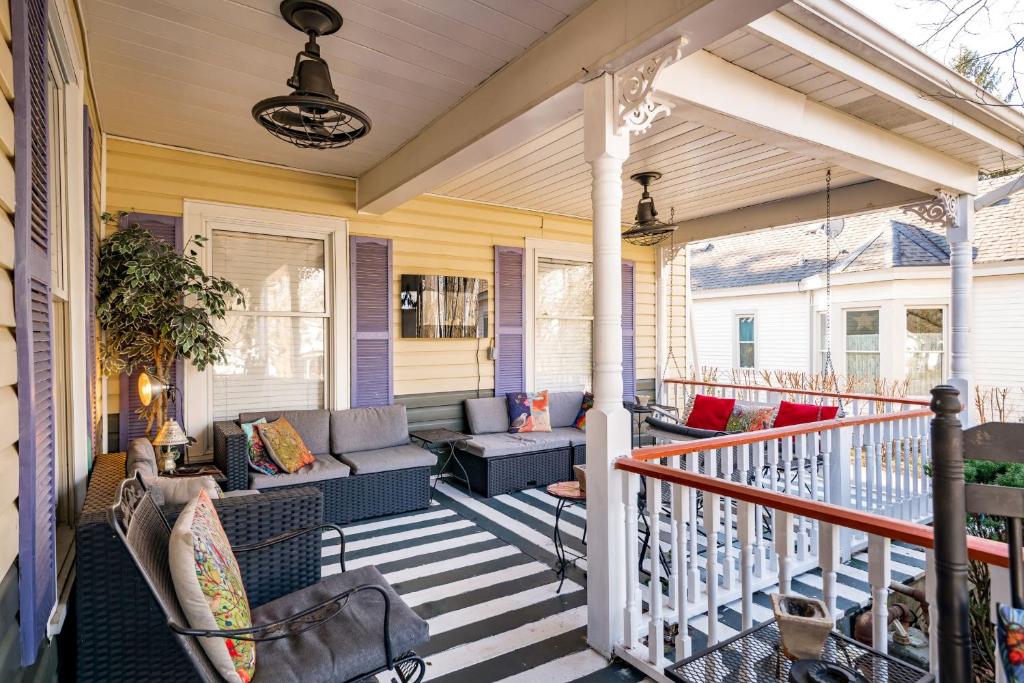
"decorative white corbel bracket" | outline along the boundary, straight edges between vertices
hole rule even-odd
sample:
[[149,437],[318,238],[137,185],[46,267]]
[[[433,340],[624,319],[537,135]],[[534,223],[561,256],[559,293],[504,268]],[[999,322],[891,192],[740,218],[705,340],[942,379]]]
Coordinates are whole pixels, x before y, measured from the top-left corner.
[[616,111],[615,124],[618,131],[629,131],[637,135],[649,129],[655,120],[670,113],[672,106],[669,102],[661,100],[655,96],[654,83],[659,73],[667,66],[682,59],[684,48],[688,41],[684,38],[677,38],[657,51],[618,71],[614,76],[614,92]]
[[934,199],[928,201],[902,206],[903,210],[917,215],[920,219],[926,222],[939,225],[948,230],[956,225],[958,208],[958,197],[940,190]]

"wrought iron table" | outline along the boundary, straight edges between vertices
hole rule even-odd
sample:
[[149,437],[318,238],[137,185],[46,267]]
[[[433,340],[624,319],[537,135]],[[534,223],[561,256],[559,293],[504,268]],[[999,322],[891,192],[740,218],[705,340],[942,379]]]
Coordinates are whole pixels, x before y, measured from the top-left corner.
[[[555,593],[559,593],[565,580],[566,568],[585,556],[566,549],[561,537],[560,526],[561,515],[564,508],[570,505],[586,501],[586,492],[581,489],[579,481],[569,481],[547,485],[546,492],[558,500],[556,508],[553,538],[558,561],[555,570],[560,582]],[[582,541],[586,546],[586,526],[585,524]]]
[[[431,489],[431,499],[438,481],[446,474],[452,460],[458,465],[462,472],[461,482],[469,489],[469,479],[465,469],[457,455],[457,444],[471,438],[470,436],[444,428],[410,431],[410,438],[415,439],[420,442],[423,447],[444,459],[433,482]],[[452,472],[447,472],[449,479],[453,476]],[[458,476],[454,475],[457,481]]]
[[[670,680],[680,683],[788,683],[791,661],[782,652],[779,630],[774,619],[739,634],[709,649],[666,668],[665,673]],[[833,630],[827,641],[821,659],[841,665],[860,673],[869,683],[923,683],[935,680],[932,675],[912,665],[876,651]]]

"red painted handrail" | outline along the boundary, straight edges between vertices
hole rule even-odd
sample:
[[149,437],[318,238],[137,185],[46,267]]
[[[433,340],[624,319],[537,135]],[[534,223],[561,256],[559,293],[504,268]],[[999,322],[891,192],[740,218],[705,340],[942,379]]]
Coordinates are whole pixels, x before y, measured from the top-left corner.
[[930,417],[934,414],[929,410],[908,410],[900,412],[848,417],[832,420],[826,420],[784,427],[737,433],[666,445],[637,448],[632,451],[631,457],[637,460],[653,460],[666,457],[761,442],[848,427],[885,423],[906,418]]
[[[730,498],[756,504],[843,527],[931,549],[934,545],[933,529],[925,525],[854,510],[814,500],[810,500],[692,472],[621,456],[613,463],[617,469]],[[1008,547],[1005,543],[972,536],[967,536],[969,558],[992,565],[1009,567]]]
[[847,400],[874,401],[872,402],[893,403],[925,407],[929,406],[929,401],[867,394],[849,394],[819,391],[815,390],[759,385],[751,385],[731,384],[708,381],[673,378],[669,378],[662,380],[667,384],[676,384],[750,390],[760,390],[782,394],[794,394],[819,396]]

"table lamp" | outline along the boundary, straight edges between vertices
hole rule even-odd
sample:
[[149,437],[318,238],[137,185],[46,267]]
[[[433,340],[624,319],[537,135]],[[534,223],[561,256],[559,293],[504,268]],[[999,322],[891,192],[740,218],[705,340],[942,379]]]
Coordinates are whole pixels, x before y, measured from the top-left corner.
[[182,428],[174,418],[165,421],[159,430],[152,442],[155,447],[162,447],[158,465],[161,472],[167,474],[173,474],[176,469],[176,461],[177,455],[174,450],[175,447],[189,444],[189,439]]

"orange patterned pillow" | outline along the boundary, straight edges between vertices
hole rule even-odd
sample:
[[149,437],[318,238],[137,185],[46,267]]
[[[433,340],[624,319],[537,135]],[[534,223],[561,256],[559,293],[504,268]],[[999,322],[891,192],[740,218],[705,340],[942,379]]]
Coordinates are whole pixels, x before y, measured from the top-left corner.
[[301,437],[291,424],[283,417],[273,422],[264,424],[257,424],[256,428],[263,443],[271,459],[285,472],[294,473],[302,467],[314,463],[316,459],[304,443]]

